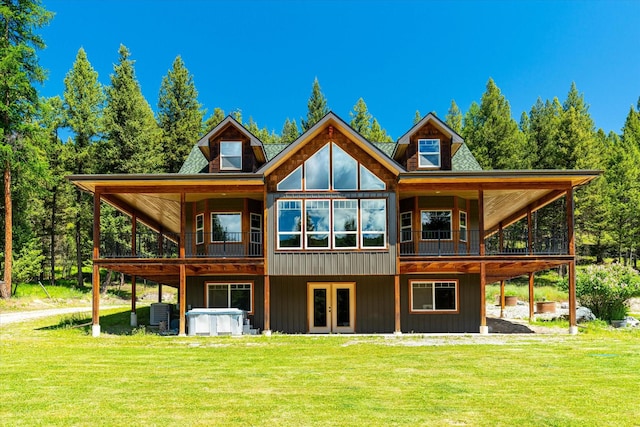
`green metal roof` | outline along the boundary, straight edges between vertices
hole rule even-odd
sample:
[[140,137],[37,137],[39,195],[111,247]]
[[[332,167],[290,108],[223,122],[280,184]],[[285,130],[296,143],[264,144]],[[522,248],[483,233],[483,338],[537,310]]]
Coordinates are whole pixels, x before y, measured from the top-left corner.
[[372,142],[372,146],[373,145],[385,154],[390,158],[392,158],[396,143],[394,142]]
[[482,170],[482,168],[475,158],[470,150],[464,142],[457,151],[452,158],[452,171],[478,171]]
[[265,151],[267,159],[268,162],[276,156],[289,145],[291,144],[288,143],[264,143],[263,147]]
[[189,174],[206,173],[208,170],[208,162],[206,158],[199,148],[196,143],[192,149],[189,155],[183,164],[181,168],[178,173],[183,174]]

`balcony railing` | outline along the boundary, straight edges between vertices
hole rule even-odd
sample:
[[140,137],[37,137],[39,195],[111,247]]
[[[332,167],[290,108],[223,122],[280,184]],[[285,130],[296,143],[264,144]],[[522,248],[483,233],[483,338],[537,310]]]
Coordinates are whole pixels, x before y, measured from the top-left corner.
[[[401,232],[400,252],[400,256],[475,256],[480,255],[480,245],[479,230],[442,230],[434,231]],[[485,239],[485,254],[490,256],[497,255],[559,255],[568,253],[568,241],[566,232],[551,236],[533,234],[532,248],[529,248],[528,232],[516,233],[503,231],[502,244],[497,233]]]
[[[177,258],[179,254],[179,245],[180,235],[173,233],[164,233],[161,238],[159,233],[151,232],[136,232],[136,251],[132,251],[132,244],[131,233],[121,232],[102,232],[100,242],[100,258]],[[185,233],[185,256],[189,258],[200,257],[204,258],[261,257],[263,253],[262,232],[231,233],[227,232],[212,235],[200,233]]]

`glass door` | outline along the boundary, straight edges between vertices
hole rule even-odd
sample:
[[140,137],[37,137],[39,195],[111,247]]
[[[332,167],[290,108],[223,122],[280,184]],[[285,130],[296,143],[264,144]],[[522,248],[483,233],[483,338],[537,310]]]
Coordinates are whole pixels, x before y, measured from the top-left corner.
[[355,283],[308,283],[308,311],[309,333],[353,333],[355,330]]

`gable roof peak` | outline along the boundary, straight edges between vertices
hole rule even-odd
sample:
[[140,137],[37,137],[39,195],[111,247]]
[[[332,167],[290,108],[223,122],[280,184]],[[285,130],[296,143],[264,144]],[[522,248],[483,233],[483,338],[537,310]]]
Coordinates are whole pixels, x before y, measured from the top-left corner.
[[209,148],[209,141],[212,137],[226,129],[227,127],[232,126],[235,128],[248,138],[256,156],[260,161],[265,162],[266,160],[266,155],[263,143],[231,115],[227,115],[224,120],[223,120],[200,139],[196,144],[208,160],[211,160],[211,156]]

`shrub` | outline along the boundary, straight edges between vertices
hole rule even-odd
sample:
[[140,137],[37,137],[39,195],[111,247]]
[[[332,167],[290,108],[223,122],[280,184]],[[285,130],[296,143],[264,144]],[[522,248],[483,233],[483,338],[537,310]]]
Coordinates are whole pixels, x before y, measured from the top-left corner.
[[609,321],[624,318],[628,310],[628,300],[635,296],[640,295],[640,274],[632,268],[618,264],[609,265],[590,265],[576,276],[576,291],[577,297],[581,304],[591,309],[595,316],[600,319]]

